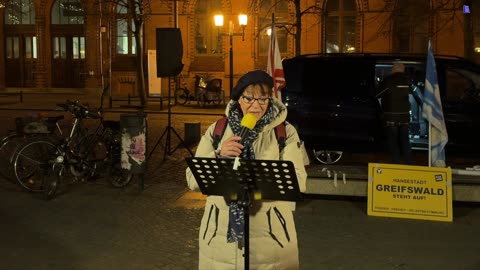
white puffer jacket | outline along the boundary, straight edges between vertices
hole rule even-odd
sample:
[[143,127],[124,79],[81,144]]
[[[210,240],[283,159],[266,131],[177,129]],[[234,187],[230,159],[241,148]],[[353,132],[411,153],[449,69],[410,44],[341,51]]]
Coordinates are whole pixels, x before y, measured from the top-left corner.
[[[250,269],[298,269],[298,252],[296,232],[293,217],[294,203],[283,201],[269,201],[263,200],[254,202],[250,211],[250,228],[249,232],[250,246]],[[227,243],[227,234],[229,214],[229,207],[222,196],[207,196],[204,215],[202,219],[199,235],[199,269],[218,269],[222,270],[235,269],[244,269],[243,249],[239,249],[236,243]],[[301,143],[297,132],[293,126],[287,123],[286,128],[286,139],[284,148],[280,154],[274,128],[286,120],[287,113],[286,108],[281,102],[274,100],[272,101],[277,117],[259,133],[257,138],[253,144],[256,160],[290,160],[294,164],[300,191],[304,192],[306,188],[306,173],[303,161],[303,155],[300,147]],[[213,140],[214,122],[202,137],[196,152],[196,157],[215,157],[215,150],[212,144]],[[198,191],[199,187],[191,171],[187,169],[187,182],[190,189]],[[218,147],[220,147],[224,140],[234,135],[231,129],[228,125]],[[226,110],[227,114],[232,103],[229,103]]]

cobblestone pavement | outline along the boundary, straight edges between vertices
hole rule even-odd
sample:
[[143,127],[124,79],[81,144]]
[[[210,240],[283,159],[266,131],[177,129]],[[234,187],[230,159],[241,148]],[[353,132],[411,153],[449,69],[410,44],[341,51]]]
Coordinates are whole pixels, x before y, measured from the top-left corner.
[[[150,158],[145,178],[145,190],[140,191],[137,178],[125,189],[116,189],[101,180],[71,185],[52,201],[43,201],[38,195],[25,192],[11,182],[0,179],[0,269],[19,270],[102,270],[107,269],[130,270],[144,270],[197,269],[198,229],[203,211],[203,195],[187,191],[184,177],[185,163],[184,158],[190,155],[182,146],[163,160],[165,142],[164,138]],[[332,269],[359,269],[434,270],[453,269],[480,270],[480,209],[478,204],[454,204],[454,222],[450,223],[414,220],[373,217],[366,216],[366,198],[310,197],[297,205],[296,219],[302,270]],[[150,114],[149,118],[148,143],[150,148],[157,143],[167,124],[166,114]],[[201,122],[202,132],[217,116],[173,115],[172,126],[182,138],[184,122]],[[0,105],[0,114],[4,129],[10,125],[9,121],[16,115],[29,114],[28,104],[20,109],[10,105]],[[180,142],[172,133],[171,145],[175,146]],[[112,118],[118,117],[118,113],[112,112]],[[210,109],[220,114],[221,109]]]

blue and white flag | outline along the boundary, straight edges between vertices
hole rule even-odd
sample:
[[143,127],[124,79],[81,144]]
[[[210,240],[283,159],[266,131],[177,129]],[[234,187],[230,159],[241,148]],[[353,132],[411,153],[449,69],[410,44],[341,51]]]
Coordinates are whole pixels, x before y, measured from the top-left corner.
[[445,160],[445,146],[448,141],[448,137],[443,114],[438,82],[435,60],[430,42],[429,40],[426,68],[426,75],[424,97],[422,116],[427,119],[430,125],[429,132],[429,166],[440,167],[446,167]]

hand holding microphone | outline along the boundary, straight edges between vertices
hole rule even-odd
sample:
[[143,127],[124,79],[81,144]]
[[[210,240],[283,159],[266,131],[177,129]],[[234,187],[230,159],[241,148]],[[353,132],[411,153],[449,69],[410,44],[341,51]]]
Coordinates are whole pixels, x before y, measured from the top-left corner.
[[241,121],[241,128],[239,132],[238,136],[234,136],[227,139],[221,144],[220,153],[221,156],[231,156],[238,157],[242,153],[243,147],[244,142],[248,135],[250,130],[251,130],[255,127],[257,119],[253,114],[246,114]]
[[240,133],[241,134],[237,135],[241,137],[240,144],[242,144],[243,145],[250,131],[251,130],[255,127],[257,120],[257,119],[255,116],[255,115],[247,113],[242,119],[240,124],[241,126]]

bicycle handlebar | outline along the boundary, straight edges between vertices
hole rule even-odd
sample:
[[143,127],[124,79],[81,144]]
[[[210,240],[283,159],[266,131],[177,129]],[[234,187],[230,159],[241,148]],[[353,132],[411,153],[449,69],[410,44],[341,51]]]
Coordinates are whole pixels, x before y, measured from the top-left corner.
[[63,110],[71,113],[75,115],[75,117],[80,118],[86,118],[97,119],[101,117],[99,112],[95,110],[91,110],[86,106],[82,104],[81,105],[78,101],[74,101],[66,100],[66,102],[61,104],[55,104]]

